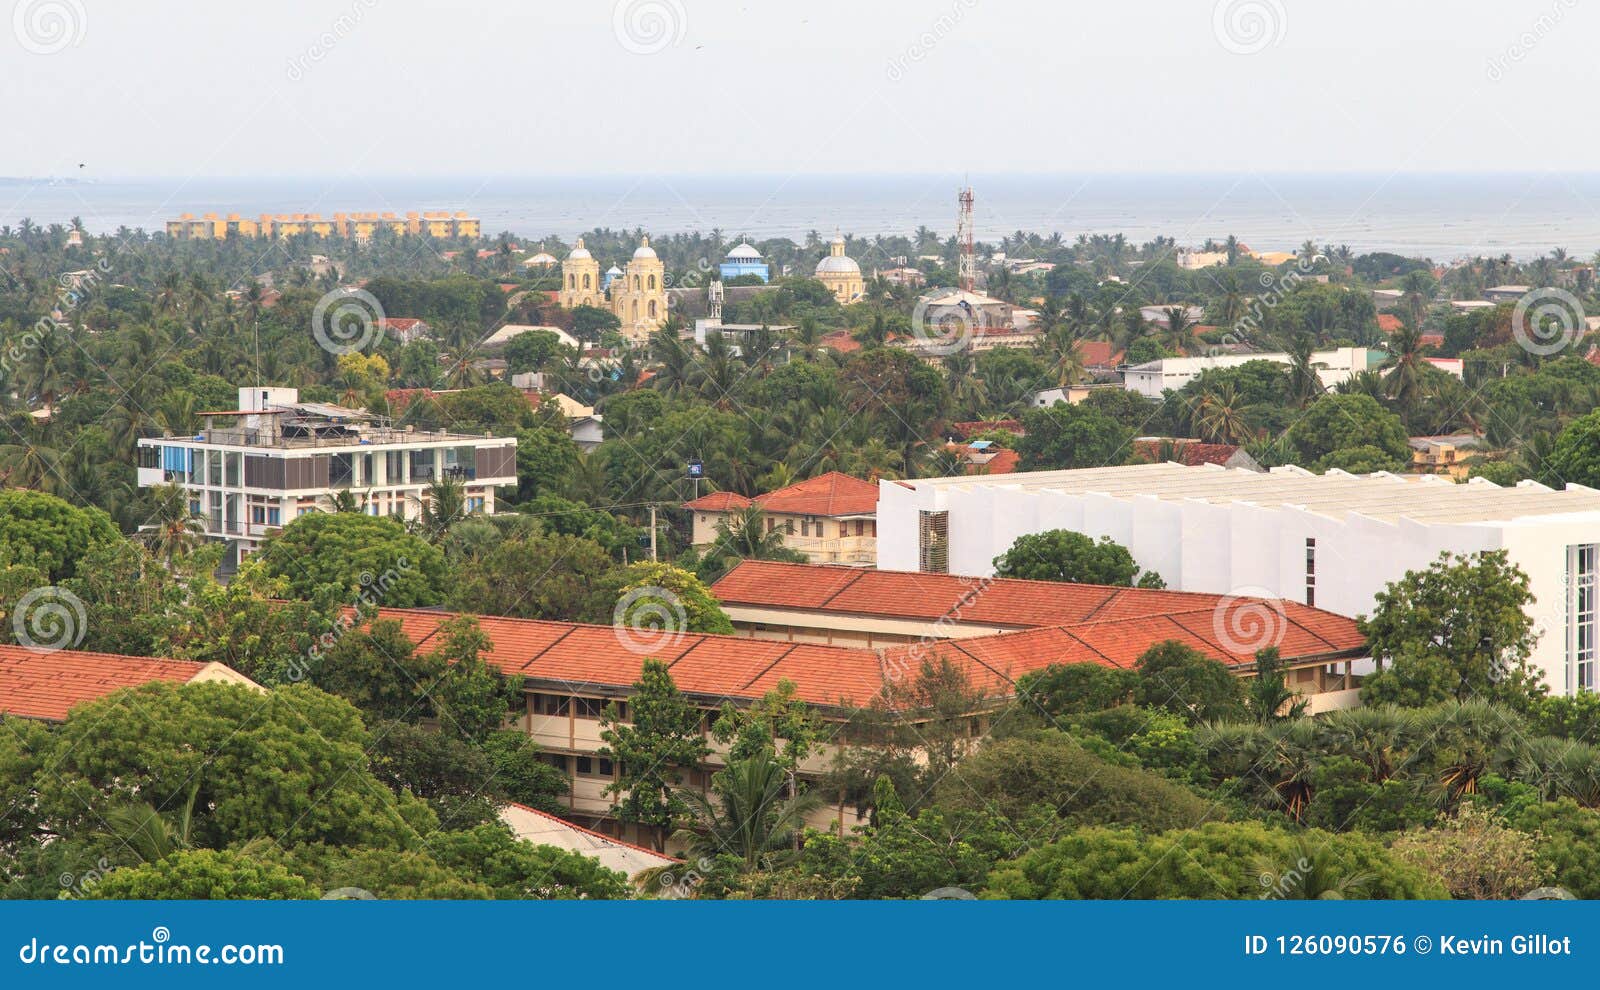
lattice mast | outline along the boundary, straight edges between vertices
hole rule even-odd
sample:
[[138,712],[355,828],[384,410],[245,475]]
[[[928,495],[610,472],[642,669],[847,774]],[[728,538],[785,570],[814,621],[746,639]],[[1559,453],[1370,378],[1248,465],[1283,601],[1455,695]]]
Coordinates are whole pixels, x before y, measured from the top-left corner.
[[965,186],[958,194],[959,211],[956,237],[960,253],[958,264],[958,282],[961,289],[968,292],[976,291],[976,264],[974,244],[973,217],[974,194],[971,186]]

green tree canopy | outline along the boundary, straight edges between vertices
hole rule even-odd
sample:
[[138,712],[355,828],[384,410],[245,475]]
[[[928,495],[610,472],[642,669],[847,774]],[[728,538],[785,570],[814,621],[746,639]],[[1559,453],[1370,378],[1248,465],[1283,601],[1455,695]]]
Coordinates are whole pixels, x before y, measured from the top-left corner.
[[329,513],[315,512],[299,517],[267,541],[258,555],[269,575],[286,579],[292,596],[311,600],[323,586],[334,586],[353,600],[358,594],[386,607],[412,607],[436,605],[443,603],[447,571],[442,552],[392,519],[345,512]]
[[[1007,551],[994,559],[993,565],[997,574],[1011,578],[1106,585],[1133,586],[1140,569],[1128,549],[1105,536],[1096,541],[1084,534],[1064,529],[1056,529],[1019,536]],[[1147,571],[1137,582],[1143,587],[1165,587],[1158,575]]]
[[1314,466],[1336,451],[1372,447],[1399,464],[1409,460],[1408,435],[1399,417],[1385,409],[1370,395],[1354,393],[1324,395],[1311,403],[1285,434],[1285,440],[1302,466]]
[[1487,551],[1464,555],[1443,554],[1423,571],[1409,571],[1378,594],[1374,614],[1360,620],[1361,631],[1368,636],[1374,658],[1387,667],[1363,681],[1362,698],[1369,704],[1386,702],[1418,707],[1451,698],[1461,702],[1473,697],[1506,702],[1521,707],[1545,693],[1545,685],[1527,663],[1539,635],[1527,610],[1532,601],[1527,575],[1509,561],[1505,551]]
[[1127,459],[1132,431],[1109,416],[1089,406],[1058,403],[1050,407],[1030,410],[1022,417],[1026,434],[1017,443],[1021,470],[1044,470],[1098,467],[1121,464]]
[[0,564],[17,564],[33,566],[47,575],[52,582],[75,575],[80,560],[95,548],[118,542],[122,537],[109,515],[97,508],[79,508],[53,495],[33,490],[0,488]]

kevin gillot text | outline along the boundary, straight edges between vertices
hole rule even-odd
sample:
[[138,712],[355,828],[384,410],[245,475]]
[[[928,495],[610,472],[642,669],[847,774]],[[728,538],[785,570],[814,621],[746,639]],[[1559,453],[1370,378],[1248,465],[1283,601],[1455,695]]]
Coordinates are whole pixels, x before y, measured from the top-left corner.
[[1570,936],[1560,937],[1543,934],[1520,934],[1512,936],[1509,940],[1485,935],[1477,936],[1459,936],[1446,934],[1438,937],[1438,950],[1439,954],[1470,955],[1506,955],[1508,946],[1510,955],[1572,955]]

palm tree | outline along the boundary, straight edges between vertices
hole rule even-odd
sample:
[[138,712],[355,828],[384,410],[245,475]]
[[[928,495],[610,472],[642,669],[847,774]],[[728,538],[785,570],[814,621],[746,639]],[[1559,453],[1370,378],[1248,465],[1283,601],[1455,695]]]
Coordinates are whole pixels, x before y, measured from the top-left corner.
[[1180,305],[1165,308],[1163,312],[1164,324],[1162,328],[1166,347],[1180,354],[1186,354],[1193,343],[1193,330],[1198,322],[1191,317],[1187,306]]
[[465,485],[460,479],[446,475],[442,475],[431,481],[422,499],[416,528],[432,543],[441,544],[447,540],[451,529],[469,516],[465,495]]
[[679,790],[679,795],[689,810],[691,826],[675,833],[673,838],[687,847],[690,859],[711,858],[728,853],[740,859],[748,872],[779,865],[793,854],[795,838],[804,826],[805,815],[823,804],[816,792],[803,792],[790,797],[793,783],[791,774],[779,760],[771,747],[763,747],[742,760],[736,760],[712,776],[710,797],[693,790]]
[[1302,837],[1296,839],[1293,863],[1285,864],[1264,858],[1257,861],[1264,898],[1295,900],[1340,900],[1363,897],[1376,877],[1368,873],[1346,873],[1326,843],[1313,846]]
[[185,556],[204,542],[204,522],[201,516],[192,511],[187,492],[179,484],[153,486],[150,493],[155,506],[148,527],[140,530],[138,537],[143,544],[170,569],[177,560]]
[[747,560],[794,561],[799,555],[784,545],[784,532],[776,527],[768,528],[763,510],[757,505],[752,504],[728,513],[715,527],[717,537],[714,552]]
[[193,848],[194,813],[200,788],[200,779],[197,775],[191,783],[184,802],[173,817],[164,816],[155,806],[147,802],[130,803],[110,808],[104,813],[102,834],[129,849],[144,863],[154,863],[179,851]]
[[1386,392],[1396,403],[1403,419],[1408,419],[1420,402],[1423,392],[1423,367],[1425,362],[1421,353],[1421,333],[1420,326],[1405,324],[1391,336],[1392,352],[1381,367],[1388,370],[1384,383]]
[[1242,406],[1235,385],[1229,381],[1206,391],[1201,396],[1196,419],[1201,431],[1209,442],[1240,444],[1250,438],[1253,432],[1242,415]]

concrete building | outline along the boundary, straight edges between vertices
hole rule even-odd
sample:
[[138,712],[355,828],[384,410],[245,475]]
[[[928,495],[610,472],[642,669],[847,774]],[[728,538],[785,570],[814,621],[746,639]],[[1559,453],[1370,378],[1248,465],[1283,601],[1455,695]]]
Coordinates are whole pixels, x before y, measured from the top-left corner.
[[849,304],[861,298],[864,293],[864,281],[859,264],[845,254],[845,241],[842,235],[837,235],[830,244],[829,255],[820,260],[815,269],[815,278],[826,286],[841,305]]
[[188,492],[191,512],[202,520],[207,538],[229,542],[228,563],[256,550],[269,534],[305,513],[325,510],[335,492],[351,491],[369,515],[418,518],[431,481],[447,477],[461,480],[469,511],[494,512],[496,487],[516,485],[516,439],[396,428],[364,411],[299,401],[296,388],[240,388],[238,410],[203,413],[204,426],[196,435],[139,440],[138,482],[141,487],[176,483]]
[[[969,716],[974,738],[986,732],[990,713],[1015,694],[1014,678],[1052,663],[1086,662],[1126,668],[1158,641],[1178,640],[1246,675],[1255,658],[1216,632],[1229,627],[1231,609],[1261,606],[1234,599],[1219,613],[1220,598],[1056,585],[1021,593],[1005,589],[988,598],[993,582],[950,578],[930,582],[922,575],[893,575],[896,585],[874,583],[851,594],[852,580],[881,582],[878,571],[782,564],[776,582],[747,561],[731,573],[752,591],[731,594],[786,611],[785,623],[808,623],[814,611],[846,637],[849,626],[880,619],[902,634],[878,647],[827,645],[828,631],[807,635],[720,635],[481,616],[478,624],[493,646],[481,658],[501,673],[522,678],[524,701],[508,724],[528,734],[569,781],[563,818],[609,837],[654,847],[659,836],[614,818],[616,766],[602,755],[602,712],[614,702],[623,721],[646,657],[661,660],[690,704],[699,709],[710,756],[701,767],[680,769],[683,787],[706,791],[712,774],[725,765],[727,747],[710,733],[725,703],[747,707],[786,680],[822,722],[822,739],[836,737],[858,707],[872,706],[912,722],[927,716],[908,712],[902,689],[928,661],[949,660],[985,698]],[[1353,667],[1364,653],[1364,640],[1347,619],[1296,606],[1289,609],[1279,648],[1291,667],[1320,669],[1328,705],[1355,691]],[[455,614],[436,610],[379,608],[376,618],[398,622],[405,636],[421,651],[430,651],[441,626]],[[811,827],[847,830],[860,822],[855,807],[842,799],[807,816]],[[814,783],[830,772],[838,747],[825,741],[797,767],[800,778]],[[938,634],[956,628],[960,640]],[[939,622],[953,607],[956,619]]]
[[1516,302],[1532,290],[1530,285],[1506,284],[1484,289],[1485,300],[1496,303],[1507,302]]
[[320,214],[262,214],[254,220],[233,213],[221,218],[215,213],[208,213],[197,219],[191,212],[165,223],[167,236],[179,239],[281,238],[309,234],[319,237],[346,237],[361,241],[369,240],[377,230],[385,228],[402,237],[425,235],[437,238],[461,237],[476,238],[481,236],[481,222],[463,212],[413,211],[401,216],[391,212],[335,213],[326,219]]
[[692,517],[692,545],[707,547],[717,541],[717,525],[737,513],[754,506],[762,509],[767,532],[782,531],[785,546],[804,554],[813,563],[871,566],[875,562],[877,485],[837,472],[831,472],[751,498],[731,492],[713,492],[683,504]]
[[[1197,357],[1167,358],[1122,368],[1124,388],[1152,399],[1159,399],[1165,391],[1179,389],[1210,369],[1236,367],[1251,361],[1262,360],[1284,365],[1291,363],[1287,353],[1259,353],[1255,354],[1223,354]],[[1311,363],[1325,389],[1331,389],[1362,371],[1377,367],[1383,359],[1382,353],[1359,347],[1344,347],[1332,350],[1315,352],[1311,355]]]
[[1507,489],[1478,478],[1461,485],[1433,475],[1317,475],[1289,466],[1263,473],[1206,466],[1153,465],[904,481],[880,485],[878,558],[885,569],[992,574],[992,560],[1022,535],[1061,527],[1125,544],[1141,568],[1156,571],[1175,590],[1278,596],[1353,617],[1373,610],[1376,594],[1407,571],[1428,567],[1444,551],[1503,550],[1531,579],[1533,617],[1543,633],[1531,659],[1555,694],[1594,689],[1600,632],[1595,600],[1600,581],[1600,491],[1574,486],[1558,492],[1529,481]]
[[[1285,662],[1289,687],[1307,696],[1312,712],[1355,706],[1358,700],[1358,669],[1365,668],[1365,640],[1352,620],[1296,603],[1121,587],[745,561],[712,587],[739,635],[762,640],[884,650],[889,658],[903,655],[896,647],[911,644],[910,654],[963,656],[996,670],[1018,672],[1052,662],[1089,662],[1126,667],[1154,643],[1177,639],[1227,664],[1238,677],[1254,676],[1254,649],[1276,644]],[[1241,635],[1246,617],[1266,619],[1257,631]]]

